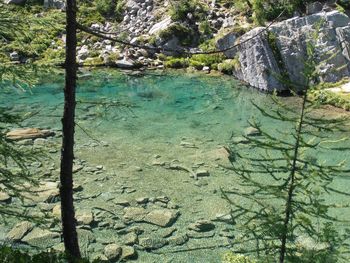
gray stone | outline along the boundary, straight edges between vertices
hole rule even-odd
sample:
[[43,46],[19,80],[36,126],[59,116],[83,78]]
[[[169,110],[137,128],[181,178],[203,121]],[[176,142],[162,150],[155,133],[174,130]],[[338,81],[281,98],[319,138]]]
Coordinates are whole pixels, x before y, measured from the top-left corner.
[[19,57],[18,53],[14,51],[15,52],[11,52],[10,55],[10,60],[13,61],[19,61]]
[[20,240],[30,231],[31,231],[34,225],[30,222],[28,221],[24,221],[17,224],[7,233],[6,238],[8,240],[12,242],[15,242]]
[[246,136],[256,136],[260,135],[260,131],[256,128],[252,127],[249,127],[245,129],[244,134]]
[[78,210],[76,216],[76,218],[78,225],[90,225],[94,220],[93,213],[91,211],[87,211],[83,210],[82,211]]
[[115,260],[119,258],[119,257],[122,253],[122,247],[116,244],[108,244],[104,249],[104,254],[107,258],[109,260]]
[[126,259],[132,259],[136,257],[137,257],[137,253],[135,249],[131,246],[122,246],[122,253],[120,259],[122,261]]
[[133,245],[138,243],[138,237],[134,232],[130,232],[132,233],[129,233],[123,237],[124,243],[124,244],[129,245]]
[[31,246],[41,248],[48,248],[53,246],[60,242],[60,234],[55,232],[52,232],[48,230],[39,228],[34,228],[34,229],[22,238],[21,241],[30,245]]
[[7,202],[11,201],[11,196],[5,192],[4,192],[0,190],[0,202],[2,202],[9,203]]
[[169,245],[175,246],[179,246],[184,244],[189,240],[189,236],[188,238],[187,234],[180,234],[178,235],[177,235],[173,237],[171,237],[168,239]]
[[215,232],[214,231],[204,232],[199,232],[191,230],[186,233],[188,237],[198,239],[205,238],[209,238],[214,236],[215,234]]
[[88,247],[89,245],[90,244],[96,241],[96,240],[92,232],[88,230],[84,229],[77,229],[78,238],[79,246],[82,247]]
[[144,217],[144,221],[151,224],[157,225],[163,227],[167,227],[173,224],[177,218],[179,214],[179,212],[175,210],[165,209],[157,209],[150,212]]
[[205,177],[210,176],[210,174],[208,170],[204,169],[197,169],[195,173],[196,177]]
[[211,221],[207,220],[198,220],[194,223],[190,224],[188,228],[191,230],[198,232],[207,232],[212,230],[216,227],[215,226]]
[[310,15],[313,14],[317,13],[322,11],[323,7],[323,4],[317,1],[317,2],[308,3],[306,6],[306,14]]
[[171,25],[172,21],[170,17],[166,17],[166,18],[159,22],[153,25],[151,29],[149,30],[149,34],[152,35],[159,33],[161,31],[162,31],[166,29]]
[[49,9],[47,8],[58,9],[64,11],[66,8],[66,1],[64,0],[44,0],[44,8],[45,8]]
[[135,68],[135,65],[133,61],[129,59],[125,59],[121,60],[117,60],[115,63],[116,67],[124,69],[128,69]]
[[147,250],[153,250],[158,249],[162,247],[163,247],[168,244],[168,241],[164,239],[158,238],[146,237],[148,238],[140,238],[139,242],[140,246],[141,246]]
[[123,218],[126,220],[129,220],[137,222],[141,222],[143,221],[145,216],[146,216],[147,212],[144,208],[136,207],[128,207],[124,209],[124,214]]

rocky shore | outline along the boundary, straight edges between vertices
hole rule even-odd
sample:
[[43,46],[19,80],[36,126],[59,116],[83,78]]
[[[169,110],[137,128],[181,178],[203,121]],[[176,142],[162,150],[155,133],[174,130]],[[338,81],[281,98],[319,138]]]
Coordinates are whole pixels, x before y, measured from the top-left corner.
[[[109,37],[110,39],[105,40],[87,35],[83,37],[78,48],[77,60],[82,65],[102,65],[118,67],[123,69],[146,68],[188,67],[206,72],[217,70],[229,74],[253,87],[266,91],[276,90],[281,91],[288,89],[286,83],[295,83],[297,91],[304,88],[305,82],[304,71],[307,58],[309,45],[313,46],[313,56],[318,64],[318,81],[334,83],[350,77],[350,19],[346,13],[338,11],[333,1],[319,2],[313,2],[308,5],[304,14],[296,13],[294,17],[286,20],[267,23],[265,27],[252,27],[247,20],[234,13],[225,5],[212,1],[208,9],[198,6],[179,17],[171,13],[171,3],[167,1],[153,0],[129,0],[124,3],[121,22],[116,23],[111,21],[86,25],[91,30]],[[48,9],[57,9],[64,10],[65,5],[64,1],[45,1],[44,6]],[[194,54],[214,49],[223,51],[224,56],[212,58],[213,55],[197,55],[187,58],[190,53]],[[24,61],[15,50],[9,54],[12,61]],[[126,46],[112,39],[131,43],[134,46]],[[62,46],[53,46],[53,52],[59,52]],[[204,48],[200,43],[204,40],[210,47]],[[66,35],[62,34],[61,38],[64,44]],[[204,16],[203,22],[197,22]]]

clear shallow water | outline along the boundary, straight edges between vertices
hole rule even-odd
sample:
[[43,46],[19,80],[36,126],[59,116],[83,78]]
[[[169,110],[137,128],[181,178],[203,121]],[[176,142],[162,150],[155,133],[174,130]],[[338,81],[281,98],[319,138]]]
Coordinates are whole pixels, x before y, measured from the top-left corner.
[[[232,135],[239,136],[248,125],[247,121],[254,118],[262,123],[273,132],[287,130],[292,128],[265,118],[252,106],[251,101],[266,109],[272,107],[269,95],[244,87],[230,77],[187,74],[178,71],[172,73],[150,72],[143,75],[130,75],[116,71],[102,70],[81,74],[77,96],[76,158],[86,160],[91,166],[104,165],[103,174],[76,173],[75,180],[84,186],[83,196],[99,195],[98,197],[79,200],[76,204],[77,209],[88,209],[92,207],[101,207],[114,211],[122,217],[124,208],[115,205],[115,200],[126,200],[132,203],[136,198],[145,197],[167,196],[177,206],[181,214],[174,225],[177,229],[176,233],[185,233],[189,224],[199,219],[213,219],[218,214],[229,213],[229,207],[220,194],[220,188],[228,188],[236,186],[234,175],[218,165],[228,163],[221,146],[229,144]],[[60,129],[63,96],[62,92],[63,78],[54,80],[48,79],[29,93],[9,90],[1,98],[2,105],[9,106],[15,111],[30,111],[38,114],[25,121],[22,126]],[[139,251],[139,262],[220,262],[221,255],[229,248],[220,246],[231,242],[220,236],[218,232],[231,227],[222,223],[216,223],[215,237],[191,239],[182,247],[167,246],[159,250],[158,254]],[[108,228],[92,228],[98,242],[85,249],[88,254],[101,252],[104,248],[100,243],[124,240],[115,230]],[[160,165],[154,164],[170,163],[175,160],[183,166],[194,169],[201,168],[208,170],[211,175],[196,181],[188,176],[188,172],[167,169]],[[139,224],[145,231],[142,236],[160,236],[165,229]],[[219,248],[170,253],[180,249],[206,247],[206,246]],[[59,155],[54,153],[52,162],[58,167]],[[285,100],[296,105],[298,101],[292,98],[285,98]],[[60,141],[55,139],[52,145],[58,149]],[[57,170],[52,174],[52,178],[58,178]],[[111,105],[121,103],[129,107]],[[343,180],[339,180],[338,185],[345,185]],[[344,156],[333,156],[334,160]],[[102,144],[96,143],[97,138]]]

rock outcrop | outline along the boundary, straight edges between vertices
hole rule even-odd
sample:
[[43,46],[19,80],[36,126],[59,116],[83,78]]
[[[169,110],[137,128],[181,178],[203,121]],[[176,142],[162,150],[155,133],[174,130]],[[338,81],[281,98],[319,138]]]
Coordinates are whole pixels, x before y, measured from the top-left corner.
[[299,90],[305,86],[306,80],[303,74],[308,54],[308,46],[312,44],[314,51],[313,55],[318,66],[319,81],[336,82],[350,75],[350,43],[350,20],[348,16],[337,11],[331,11],[329,12],[321,12],[311,15],[303,17],[295,17],[275,24],[268,28],[261,27],[253,29],[239,38],[233,33],[229,33],[217,41],[217,47],[222,50],[225,50],[237,43],[243,43],[235,48],[224,52],[228,58],[238,59],[240,65],[239,69],[234,69],[234,76],[248,83],[252,86],[260,89],[269,91],[276,90],[280,91],[288,89],[280,79],[280,76],[286,76],[290,81],[296,85]]

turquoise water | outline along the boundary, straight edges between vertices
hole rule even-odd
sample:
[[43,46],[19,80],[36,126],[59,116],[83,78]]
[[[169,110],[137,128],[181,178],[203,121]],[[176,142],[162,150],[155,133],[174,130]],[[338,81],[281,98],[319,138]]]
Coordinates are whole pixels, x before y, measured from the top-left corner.
[[[252,100],[261,107],[267,109],[273,107],[270,96],[244,86],[230,77],[190,74],[180,71],[164,73],[158,71],[136,74],[107,70],[94,70],[80,73],[79,86],[77,91],[76,132],[76,158],[85,161],[90,166],[104,165],[103,172],[99,174],[80,172],[75,175],[75,181],[84,187],[82,196],[97,196],[93,198],[77,198],[76,206],[78,210],[96,207],[114,211],[122,219],[123,207],[115,206],[115,200],[126,200],[133,203],[136,198],[166,196],[178,207],[180,214],[174,225],[177,234],[186,233],[188,224],[200,219],[210,220],[216,218],[217,214],[226,214],[231,210],[226,201],[221,198],[220,188],[229,189],[236,186],[236,177],[219,165],[228,165],[227,157],[222,147],[229,144],[233,136],[240,136],[248,126],[247,121],[253,119],[258,120],[273,133],[291,130],[293,126],[267,119],[251,104]],[[1,98],[1,104],[19,112],[31,112],[35,115],[21,124],[26,127],[35,127],[59,130],[63,104],[63,78],[55,79],[48,78],[30,91],[7,90]],[[190,239],[185,245],[178,247],[166,246],[152,253],[140,250],[138,262],[219,262],[223,253],[229,249],[231,240],[221,236],[221,232],[233,228],[225,223],[217,222],[214,237]],[[123,236],[118,234],[112,227],[100,227],[91,229],[98,241],[83,249],[86,254],[99,254],[103,249],[103,245],[112,241],[123,242]],[[210,176],[195,180],[185,171],[167,169],[167,165],[174,162],[195,170],[199,168],[209,170]],[[160,237],[165,230],[160,228],[139,223],[145,232],[138,238],[151,236]],[[59,152],[52,151],[51,161],[47,160],[45,164],[56,167],[50,180],[58,178],[58,170]],[[51,142],[50,148],[59,149],[60,139],[55,137]],[[299,101],[294,98],[281,98],[290,105],[298,105]],[[338,156],[332,156],[335,160],[343,158],[342,153]],[[344,186],[346,181],[339,180],[338,184]],[[114,223],[122,221],[116,219]]]

